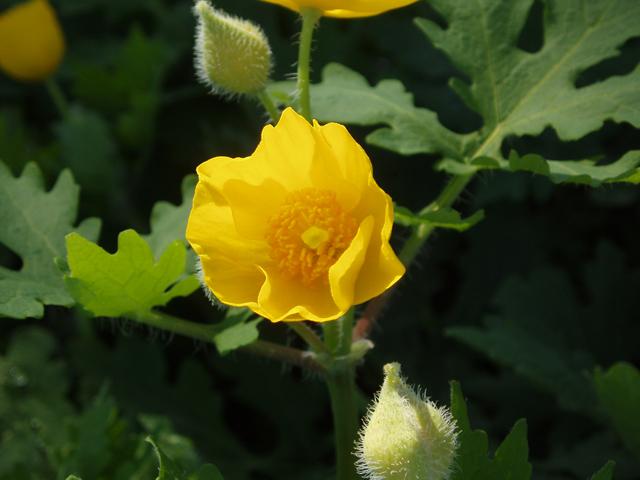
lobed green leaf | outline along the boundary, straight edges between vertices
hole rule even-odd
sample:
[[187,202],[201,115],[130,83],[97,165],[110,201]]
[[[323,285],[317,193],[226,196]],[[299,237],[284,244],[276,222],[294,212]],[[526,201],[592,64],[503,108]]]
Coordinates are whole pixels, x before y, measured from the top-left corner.
[[0,266],[0,315],[13,318],[42,317],[45,305],[74,306],[74,301],[65,288],[62,274],[54,262],[55,257],[65,257],[64,237],[74,231],[94,241],[99,237],[100,220],[93,218],[86,219],[74,228],[78,205],[79,187],[74,182],[71,172],[67,169],[61,173],[51,191],[46,192],[41,171],[35,163],[29,163],[19,178],[14,178],[9,169],[0,160],[0,242],[22,258],[22,268],[18,271]]
[[154,307],[164,305],[176,296],[187,296],[200,287],[196,276],[189,276],[174,284],[185,270],[185,247],[183,241],[175,240],[169,245],[155,264],[152,249],[134,230],[126,230],[118,236],[118,252],[111,255],[95,244],[74,233],[66,237],[70,274],[65,275],[64,282],[70,294],[91,316],[131,316],[135,318]]
[[618,47],[629,39],[640,35],[640,4],[634,0],[613,0],[607,3],[588,0],[572,0],[545,3],[544,45],[538,52],[529,53],[516,46],[534,0],[481,0],[471,3],[465,0],[431,0],[431,4],[444,18],[446,29],[427,19],[417,19],[416,23],[437,49],[443,50],[454,64],[471,82],[453,78],[450,85],[466,103],[484,117],[484,125],[479,131],[464,135],[453,133],[440,124],[434,112],[414,106],[412,97],[397,80],[384,80],[372,88],[362,76],[340,65],[330,64],[324,70],[321,84],[312,86],[312,108],[318,120],[367,125],[385,124],[389,127],[377,129],[366,138],[368,142],[403,154],[434,153],[444,156],[435,168],[454,174],[468,174],[484,168],[499,168],[510,171],[525,170],[548,176],[556,183],[569,182],[585,184],[595,187],[608,182],[640,182],[640,152],[630,152],[611,164],[598,166],[590,160],[561,161],[547,160],[536,155],[512,155],[507,161],[500,153],[503,141],[510,135],[539,135],[546,127],[553,127],[562,140],[575,140],[600,128],[606,120],[626,122],[640,128],[640,64],[628,75],[614,76],[597,83],[580,88],[575,87],[576,80],[583,71],[606,59],[619,55]]
[[225,319],[215,326],[220,329],[220,333],[216,334],[213,338],[219,353],[223,356],[236,349],[254,342],[258,339],[259,333],[256,326],[265,318],[260,317],[250,320],[254,315],[252,311],[245,307],[230,307],[227,312]]

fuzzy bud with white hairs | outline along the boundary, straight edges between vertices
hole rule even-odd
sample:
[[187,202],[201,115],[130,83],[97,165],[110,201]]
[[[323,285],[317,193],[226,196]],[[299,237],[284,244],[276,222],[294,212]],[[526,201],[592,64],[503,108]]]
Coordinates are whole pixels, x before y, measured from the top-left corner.
[[359,474],[371,480],[445,480],[450,477],[458,444],[457,439],[456,425],[449,412],[445,407],[438,407],[426,397],[407,385],[401,375],[400,363],[391,363],[384,366],[385,378],[381,391],[376,395],[375,404],[370,408],[360,435],[356,453],[359,459],[356,463]]
[[212,88],[212,93],[228,97],[232,97],[243,94],[254,95],[262,91],[267,84],[272,67],[272,53],[266,37],[261,28],[248,20],[240,19],[214,8],[205,0],[200,0],[195,5],[194,12],[198,19],[195,48],[195,65],[199,80]]

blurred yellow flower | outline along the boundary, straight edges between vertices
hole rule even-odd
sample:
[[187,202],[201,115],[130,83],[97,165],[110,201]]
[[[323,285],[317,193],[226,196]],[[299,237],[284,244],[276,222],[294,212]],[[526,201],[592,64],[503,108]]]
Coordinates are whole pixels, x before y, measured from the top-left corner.
[[315,121],[313,126],[290,108],[285,110],[277,126],[265,126],[257,150],[248,158],[214,157],[197,168],[199,178],[186,235],[201,261],[205,284],[221,302],[235,306],[245,306],[274,322],[303,320],[326,321],[340,317],[353,305],[362,303],[384,292],[402,276],[405,270],[388,243],[394,219],[392,200],[373,180],[371,163],[365,152],[342,125],[331,123],[321,126]]
[[0,14],[0,68],[9,76],[16,80],[24,82],[38,82],[44,80],[56,71],[63,57],[65,50],[65,41],[63,33],[54,10],[46,0],[29,0]]
[[399,8],[416,2],[418,0],[262,0],[280,5],[298,12],[300,7],[304,7],[315,8],[323,11],[324,16],[344,18],[364,17],[377,15],[393,9]]

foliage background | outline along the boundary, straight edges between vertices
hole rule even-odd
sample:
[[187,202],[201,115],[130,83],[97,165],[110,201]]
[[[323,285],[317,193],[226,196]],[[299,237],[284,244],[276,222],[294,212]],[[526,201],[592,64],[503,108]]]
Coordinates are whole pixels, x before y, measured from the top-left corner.
[[[610,459],[617,461],[615,479],[639,478],[640,466],[598,407],[590,375],[597,364],[606,370],[619,360],[640,366],[640,295],[640,189],[620,184],[593,189],[580,186],[558,186],[529,173],[481,173],[456,206],[467,215],[483,207],[486,219],[468,232],[441,231],[431,239],[371,337],[376,346],[358,371],[363,411],[381,382],[383,364],[399,360],[410,383],[420,384],[437,403],[448,403],[449,380],[459,380],[466,398],[472,427],[487,430],[492,452],[519,418],[526,417],[534,479],[586,479]],[[0,321],[0,479],[54,478],[67,458],[89,478],[97,478],[97,465],[104,465],[103,478],[127,478],[134,463],[150,458],[141,441],[147,431],[166,431],[162,446],[187,465],[215,462],[227,479],[308,479],[328,477],[333,463],[330,407],[323,383],[309,373],[238,353],[220,357],[212,347],[112,319],[87,320],[77,311],[48,306],[44,319]],[[97,215],[104,221],[99,244],[113,253],[119,231],[130,228],[146,234],[152,204],[161,200],[181,204],[180,180],[206,159],[216,155],[245,156],[253,152],[266,118],[254,101],[225,102],[211,96],[195,81],[192,60],[194,21],[189,0],[52,0],[68,38],[68,52],[57,78],[73,103],[70,119],[61,120],[42,85],[22,85],[0,76],[0,157],[18,175],[29,160],[38,162],[50,187],[62,168],[70,168],[82,189],[79,219]],[[442,53],[434,49],[411,21],[417,16],[443,21],[424,1],[374,18],[345,21],[325,18],[316,34],[312,78],[329,62],[339,62],[364,75],[373,84],[384,78],[399,78],[415,96],[415,105],[435,110],[444,126],[463,134],[479,128],[483,119],[467,108],[446,85],[450,76],[461,76]],[[348,127],[371,156],[377,182],[401,205],[417,211],[437,195],[448,177],[431,169],[436,158],[423,155],[405,157],[365,144],[368,128]],[[550,128],[538,137],[510,138],[502,145],[506,156],[511,148],[556,159],[603,157],[614,160],[630,149],[640,149],[640,132],[629,125],[607,122],[601,130],[575,142],[561,142]],[[275,81],[290,77],[296,57],[295,38],[300,25],[294,13],[254,0],[218,0],[215,6],[261,24],[276,55]],[[577,81],[580,86],[630,72],[640,60],[640,38],[632,38],[621,49],[621,55],[587,70]],[[174,299],[166,310],[204,323],[222,317],[198,291],[188,299]],[[543,3],[536,1],[518,46],[532,52],[541,47]],[[286,326],[261,323],[262,337],[301,346]],[[22,260],[0,244],[0,265],[19,270]],[[154,478],[154,466],[139,467],[139,478]],[[397,226],[392,241],[400,247],[407,233]],[[88,437],[96,452],[80,453]],[[469,329],[493,324],[493,330]]]

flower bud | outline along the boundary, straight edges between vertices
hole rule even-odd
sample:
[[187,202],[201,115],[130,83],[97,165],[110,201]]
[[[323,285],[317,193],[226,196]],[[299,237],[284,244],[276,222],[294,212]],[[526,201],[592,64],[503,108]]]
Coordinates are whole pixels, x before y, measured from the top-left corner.
[[56,71],[65,53],[65,41],[63,33],[55,12],[49,3],[45,0],[29,0],[3,12],[0,16],[0,67],[7,75],[16,80],[24,82],[38,82],[44,80]]
[[361,475],[372,480],[440,480],[447,479],[451,472],[457,446],[457,435],[455,422],[445,407],[438,407],[418,391],[417,394],[400,376],[401,372],[399,363],[391,363],[384,366],[385,378],[383,385],[367,415],[364,426],[361,431],[356,453],[359,458],[356,464]]
[[260,27],[249,21],[237,18],[215,9],[206,0],[199,0],[193,9],[199,19],[196,36],[195,61],[198,78],[205,84],[211,87],[213,93],[228,96],[240,94],[256,94],[265,88],[272,66],[272,53],[266,37]]

